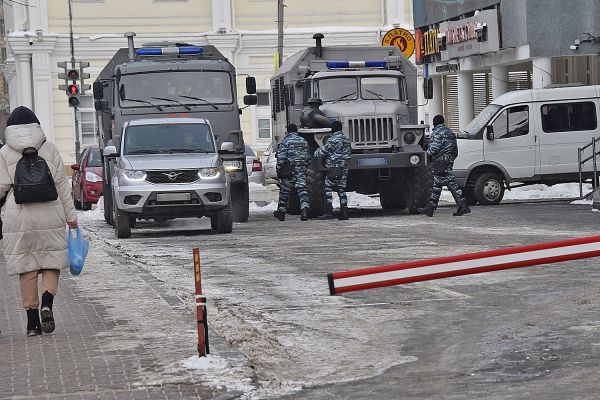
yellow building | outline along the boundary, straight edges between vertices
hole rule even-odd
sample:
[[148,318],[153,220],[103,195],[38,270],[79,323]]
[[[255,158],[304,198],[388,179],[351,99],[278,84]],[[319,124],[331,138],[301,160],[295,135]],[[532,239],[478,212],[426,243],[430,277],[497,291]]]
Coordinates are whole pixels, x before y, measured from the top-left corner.
[[[277,22],[278,0],[71,0],[74,53],[76,60],[88,61],[91,77],[87,83],[92,82],[118,48],[127,46],[124,32],[135,31],[137,46],[150,41],[207,42],[217,47],[236,66],[238,74],[248,74],[256,77],[259,91],[259,104],[243,110],[242,119],[245,141],[258,151],[264,150],[271,141],[270,127],[269,78],[274,70],[274,58],[277,47]],[[73,109],[68,107],[66,92],[60,90],[59,69],[56,62],[67,61],[71,59],[69,0],[22,0],[18,2],[4,2],[7,56],[3,71],[9,86],[11,108],[21,105],[28,106],[36,112],[49,139],[56,142],[67,164],[75,160],[75,131]],[[313,45],[312,35],[317,32],[325,34],[324,45],[342,44],[379,45],[386,31],[396,25],[412,30],[412,0],[282,0],[285,4],[284,27],[284,57]],[[78,113],[81,135],[81,147],[99,142],[95,132],[95,122],[92,96],[90,91],[82,96]],[[244,88],[239,86],[239,93],[243,96]],[[245,79],[238,79],[242,86]]]

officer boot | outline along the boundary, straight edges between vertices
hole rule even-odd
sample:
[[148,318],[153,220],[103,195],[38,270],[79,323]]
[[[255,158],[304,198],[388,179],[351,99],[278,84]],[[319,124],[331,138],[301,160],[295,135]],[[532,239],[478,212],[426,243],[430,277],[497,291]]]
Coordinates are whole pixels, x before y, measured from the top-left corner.
[[308,207],[305,207],[301,209],[301,221],[307,221],[309,219],[308,214],[309,210]]
[[453,212],[453,216],[461,216],[470,213],[471,211],[469,207],[466,199],[461,199],[459,203],[457,211],[454,214]]
[[333,219],[333,212],[332,205],[331,203],[327,203],[325,209],[324,214],[321,215],[317,217],[320,220],[324,220]]
[[41,335],[42,333],[39,311],[38,309],[26,309],[27,317],[27,336],[34,336]]
[[277,210],[272,214],[280,221],[284,221],[285,219],[285,213],[283,211]]
[[42,294],[41,311],[40,309],[41,317],[41,328],[44,333],[52,333],[55,329],[55,323],[52,310],[53,304],[54,295],[46,291]]
[[341,205],[340,208],[340,214],[338,218],[340,220],[348,220],[347,207],[347,205]]
[[428,202],[426,206],[421,208],[417,208],[417,212],[420,214],[424,214],[430,217],[432,217],[436,207],[435,206],[432,202]]

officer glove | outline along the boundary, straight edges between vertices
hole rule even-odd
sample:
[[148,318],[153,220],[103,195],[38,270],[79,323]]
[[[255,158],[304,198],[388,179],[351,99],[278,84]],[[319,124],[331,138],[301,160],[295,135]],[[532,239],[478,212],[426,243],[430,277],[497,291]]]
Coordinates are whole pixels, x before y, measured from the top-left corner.
[[319,147],[314,153],[314,157],[319,158],[322,156],[321,150]]

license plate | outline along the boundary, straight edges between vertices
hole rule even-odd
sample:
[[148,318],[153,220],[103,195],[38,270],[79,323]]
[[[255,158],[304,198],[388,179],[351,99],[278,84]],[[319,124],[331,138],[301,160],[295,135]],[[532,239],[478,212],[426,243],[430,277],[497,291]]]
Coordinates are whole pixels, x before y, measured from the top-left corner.
[[161,202],[164,201],[187,201],[191,200],[191,196],[190,193],[163,193],[161,194],[157,194],[157,201]]
[[375,157],[371,158],[359,158],[358,161],[358,165],[363,166],[379,166],[383,165],[384,166],[388,164],[388,160],[386,158],[380,157]]

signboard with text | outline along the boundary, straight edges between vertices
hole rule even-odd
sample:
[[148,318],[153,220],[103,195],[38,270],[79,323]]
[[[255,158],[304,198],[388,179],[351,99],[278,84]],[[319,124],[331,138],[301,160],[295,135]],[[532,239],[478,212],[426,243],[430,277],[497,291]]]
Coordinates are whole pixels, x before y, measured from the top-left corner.
[[497,52],[500,48],[500,42],[497,9],[480,11],[477,15],[457,21],[451,21],[440,23],[439,29],[445,40],[445,48],[441,52],[441,60],[448,60],[478,54],[483,54],[491,52]]
[[476,10],[480,10],[500,3],[502,0],[419,0],[413,2],[414,27],[423,27],[439,23],[465,14]]
[[400,49],[406,57],[411,57],[415,49],[415,39],[411,33],[408,30],[400,28],[394,28],[387,32],[382,39],[382,46],[394,46]]

